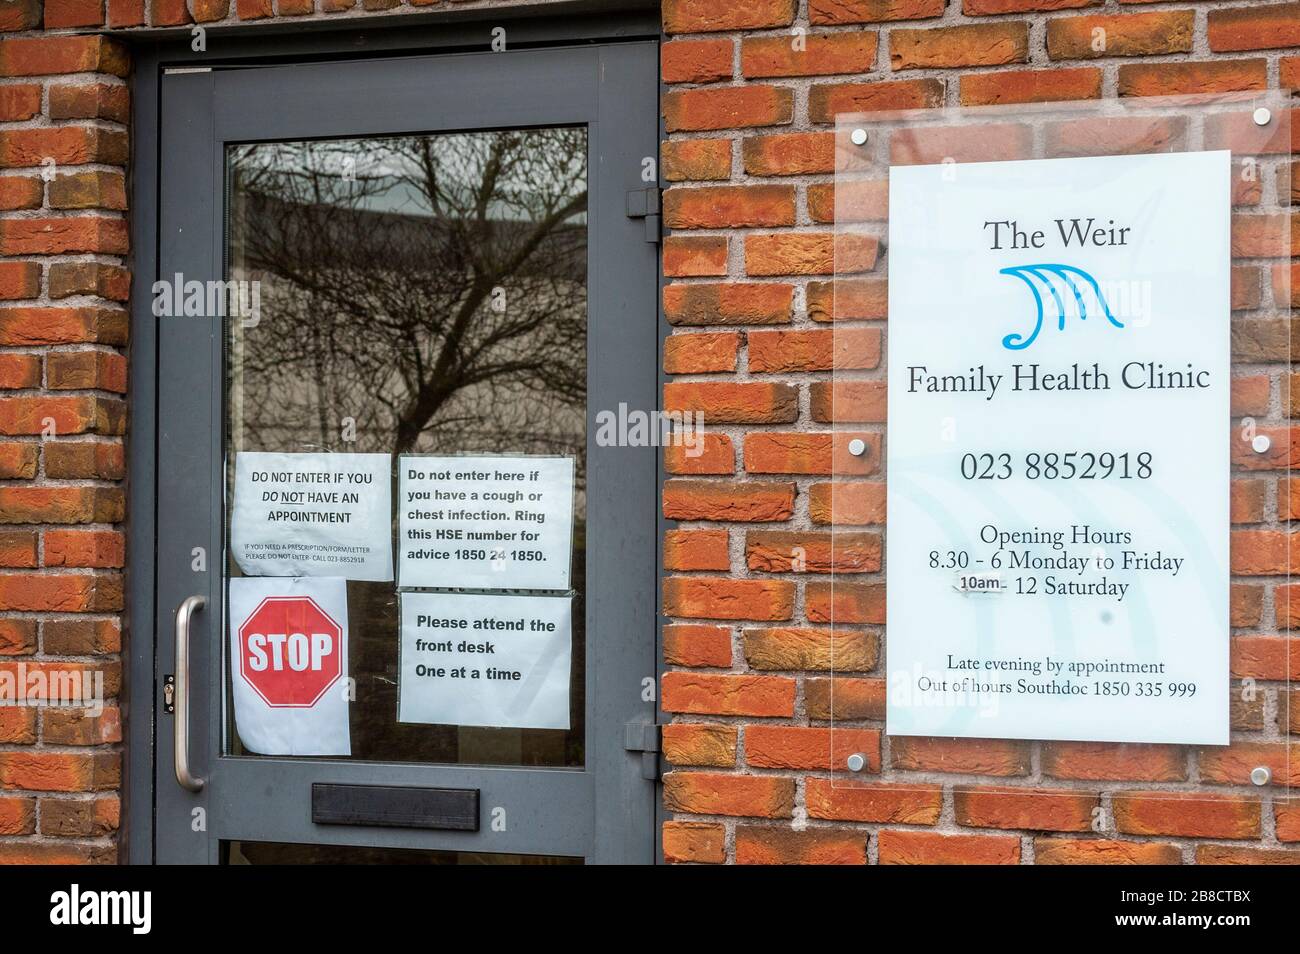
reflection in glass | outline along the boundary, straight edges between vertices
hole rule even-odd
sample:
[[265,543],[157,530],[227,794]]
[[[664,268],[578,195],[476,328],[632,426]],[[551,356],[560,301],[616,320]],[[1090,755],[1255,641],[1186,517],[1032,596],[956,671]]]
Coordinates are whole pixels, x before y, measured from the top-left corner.
[[[561,455],[575,458],[577,481],[574,538],[574,642],[570,731],[399,725],[396,721],[398,625],[394,583],[348,582],[351,667],[358,697],[351,707],[352,757],[377,760],[573,766],[583,763],[586,398],[587,137],[585,128],[554,128],[347,140],[245,144],[228,148],[228,279],[260,283],[255,313],[227,322],[227,495],[233,492],[234,455],[242,451]],[[240,752],[233,729],[229,747]]]

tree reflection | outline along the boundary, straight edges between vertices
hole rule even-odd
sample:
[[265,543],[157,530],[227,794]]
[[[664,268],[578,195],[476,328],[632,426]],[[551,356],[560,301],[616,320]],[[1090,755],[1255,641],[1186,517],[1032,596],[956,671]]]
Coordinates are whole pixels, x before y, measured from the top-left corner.
[[356,451],[469,451],[577,454],[585,397],[586,130],[565,128],[363,140],[258,144],[236,147],[231,158],[232,277],[261,280],[261,322],[236,330],[231,364],[244,396],[237,421],[244,446],[297,450],[311,434],[321,447],[334,449],[346,419],[356,420]]

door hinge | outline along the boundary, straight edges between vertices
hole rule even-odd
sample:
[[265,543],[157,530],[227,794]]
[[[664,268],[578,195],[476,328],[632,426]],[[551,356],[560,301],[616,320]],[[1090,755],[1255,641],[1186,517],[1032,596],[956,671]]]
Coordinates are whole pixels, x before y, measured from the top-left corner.
[[661,727],[654,723],[638,723],[625,724],[625,747],[627,751],[641,753],[641,776],[649,780],[658,780],[660,776],[659,754],[661,749]]
[[627,209],[626,213],[629,218],[639,218],[644,220],[645,234],[645,241],[654,244],[659,244],[661,235],[661,193],[658,187],[627,191]]

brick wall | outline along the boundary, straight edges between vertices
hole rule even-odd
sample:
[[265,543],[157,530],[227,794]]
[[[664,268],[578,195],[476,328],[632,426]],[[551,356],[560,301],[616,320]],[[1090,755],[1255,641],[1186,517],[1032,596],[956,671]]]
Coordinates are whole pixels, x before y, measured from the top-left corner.
[[[673,862],[798,863],[1300,862],[1300,808],[1281,787],[1300,780],[1287,738],[1300,727],[1288,700],[1287,671],[1298,668],[1286,629],[1300,625],[1285,571],[1300,547],[1287,522],[1300,516],[1284,477],[1288,461],[1300,461],[1300,430],[1291,429],[1288,268],[1249,260],[1288,252],[1288,215],[1255,214],[1260,190],[1238,190],[1233,295],[1234,415],[1258,418],[1275,442],[1264,460],[1245,450],[1234,428],[1232,603],[1233,743],[1223,748],[884,737],[884,590],[883,377],[852,392],[831,390],[831,355],[849,349],[868,367],[880,366],[885,328],[885,254],[872,242],[834,249],[834,129],[836,113],[1277,88],[1299,85],[1300,3],[1135,3],[1103,0],[665,0],[663,176],[671,183],[665,198],[664,308],[674,331],[666,346],[666,408],[704,412],[711,436],[703,456],[670,455],[663,513],[680,522],[665,540],[666,673],[662,687],[667,755],[665,857]],[[831,435],[833,397],[853,402],[854,421],[867,421],[869,476],[835,499],[836,522],[856,529],[837,538],[834,559],[865,571],[830,589],[830,474],[864,470]],[[867,782],[830,777],[852,751],[868,754]],[[1281,250],[1252,250],[1262,222],[1282,236]],[[835,255],[862,275],[831,292]],[[1274,787],[1254,787],[1248,772],[1261,763],[1273,771]],[[1286,207],[1290,180],[1282,162],[1274,187]],[[979,157],[998,158],[1005,145],[984,138]],[[803,572],[792,573],[794,547],[802,548]]]
[[[1277,577],[1289,545],[1284,520],[1298,513],[1274,472],[1241,473],[1234,486],[1233,676],[1261,680],[1262,692],[1234,708],[1234,745],[1227,750],[882,739],[883,577],[870,574],[854,606],[867,625],[836,641],[837,669],[849,658],[859,675],[836,677],[836,753],[830,750],[829,578],[824,571],[832,447],[828,427],[832,128],[836,111],[1300,86],[1300,3],[1091,3],[1081,0],[831,0],[665,0],[663,176],[673,184],[666,197],[665,310],[675,329],[665,348],[668,408],[704,410],[710,425],[703,456],[669,455],[664,514],[682,523],[666,539],[664,707],[676,715],[667,732],[665,856],[671,861],[1029,861],[1294,860],[1300,814],[1288,801],[1245,784],[1243,772],[1262,761],[1284,778],[1288,717],[1286,628],[1298,622]],[[92,35],[99,28],[356,18],[511,5],[450,0],[0,0],[0,576],[0,666],[102,670],[109,708],[95,720],[76,710],[0,709],[0,862],[115,861],[123,730],[116,705],[122,642],[126,309],[129,54],[124,45]],[[1257,271],[1241,286],[1238,349],[1252,349],[1262,382],[1238,388],[1238,414],[1287,408],[1287,322],[1271,309],[1268,277]],[[839,749],[868,752],[881,781],[855,796],[829,784],[827,769]],[[882,486],[864,493],[857,516],[869,537],[882,531]],[[868,272],[861,308],[881,314],[883,285]],[[807,573],[793,575],[785,556],[794,542],[806,548]],[[883,322],[864,320],[861,345],[881,347]],[[1098,24],[1108,31],[1107,52],[1095,56],[1088,41]],[[1105,806],[1111,830],[1092,832],[1092,808]],[[1184,792],[1182,803],[1150,797],[1151,788]],[[808,31],[803,52],[790,44],[795,27]],[[1274,439],[1295,454],[1283,424]],[[883,420],[870,427],[878,450]]]

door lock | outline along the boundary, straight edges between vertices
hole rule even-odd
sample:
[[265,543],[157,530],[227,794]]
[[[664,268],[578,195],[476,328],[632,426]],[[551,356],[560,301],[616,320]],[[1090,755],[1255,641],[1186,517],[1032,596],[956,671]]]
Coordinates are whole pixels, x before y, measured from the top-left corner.
[[167,674],[164,678],[163,696],[164,706],[164,711],[169,714],[174,714],[175,708],[175,677],[171,674]]

